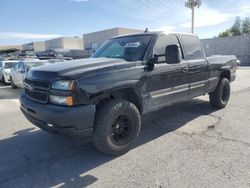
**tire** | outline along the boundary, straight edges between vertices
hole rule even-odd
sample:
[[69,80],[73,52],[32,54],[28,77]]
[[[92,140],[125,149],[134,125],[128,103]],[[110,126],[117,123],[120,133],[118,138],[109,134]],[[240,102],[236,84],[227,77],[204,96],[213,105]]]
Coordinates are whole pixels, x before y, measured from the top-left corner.
[[96,117],[95,126],[93,136],[93,143],[98,150],[106,154],[111,155],[120,155],[125,153],[129,151],[133,145],[136,139],[139,135],[141,126],[141,119],[139,111],[135,105],[125,100],[119,99],[113,99],[115,100],[110,100],[99,106],[97,110]]
[[12,79],[13,78],[10,78],[11,86],[12,89],[17,89],[17,87],[14,83]]
[[230,87],[230,83],[228,79],[226,78],[222,78],[219,83],[215,90],[211,93],[209,95],[210,102],[211,106],[215,107],[216,108],[224,108],[227,104],[229,100],[230,96],[231,89]]

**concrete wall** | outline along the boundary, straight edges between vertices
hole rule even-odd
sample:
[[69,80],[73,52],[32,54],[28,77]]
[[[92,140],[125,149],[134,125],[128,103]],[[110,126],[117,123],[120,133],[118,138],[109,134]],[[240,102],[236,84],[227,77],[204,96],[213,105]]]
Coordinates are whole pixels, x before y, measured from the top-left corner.
[[121,35],[125,35],[129,34],[140,33],[144,32],[144,30],[133,29],[127,28],[118,28],[118,34]]
[[45,49],[48,50],[52,48],[53,49],[57,49],[74,50],[82,50],[83,48],[83,42],[82,38],[65,37],[60,37],[62,38],[58,38],[45,41]]
[[55,49],[59,49],[63,48],[63,38],[55,38],[57,39],[53,39],[45,41],[45,48],[46,50]]
[[90,56],[90,52],[85,50],[71,50],[69,51],[60,53],[66,57],[72,57],[73,59],[77,59],[88,58]]
[[80,38],[64,37],[63,40],[63,49],[78,50],[83,50],[83,40],[84,39]]
[[33,51],[38,52],[45,51],[45,42],[41,41],[42,42],[35,42],[24,44],[23,45],[23,50],[35,50]]
[[250,66],[250,35],[247,35],[243,36],[235,36],[218,38],[204,39],[201,40],[206,56],[217,55],[236,55],[239,60],[241,61],[241,65],[246,66]]
[[39,42],[33,42],[33,47],[35,52],[40,52],[45,51],[45,42],[43,41]]
[[34,50],[33,43],[29,43],[21,45],[23,46],[23,50]]
[[96,32],[89,33],[87,34],[83,34],[83,37],[84,49],[92,49],[93,46],[98,45],[95,47],[98,47],[104,43],[107,40],[115,36],[130,34],[135,33],[140,33],[144,31],[135,29],[121,28],[111,28],[113,29],[104,30]]

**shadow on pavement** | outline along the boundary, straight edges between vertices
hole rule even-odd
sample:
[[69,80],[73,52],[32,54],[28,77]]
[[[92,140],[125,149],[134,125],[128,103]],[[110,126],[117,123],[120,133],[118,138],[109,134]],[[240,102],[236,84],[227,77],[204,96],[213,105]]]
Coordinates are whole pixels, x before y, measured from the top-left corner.
[[[59,185],[63,187],[84,187],[98,181],[98,178],[88,173],[91,170],[111,161],[116,158],[102,154],[96,150],[89,140],[68,138],[64,138],[59,136],[51,135],[39,129],[39,130],[35,129],[25,129],[14,133],[12,137],[0,140],[0,149],[1,153],[0,158],[0,187],[22,184],[27,187],[31,186],[38,187],[49,187]],[[211,108],[209,103],[195,98],[194,100],[173,106],[168,107],[162,110],[153,113],[147,114],[143,117],[142,129],[135,148],[162,136],[183,126],[187,123],[202,115],[206,115],[215,111],[215,109]]]

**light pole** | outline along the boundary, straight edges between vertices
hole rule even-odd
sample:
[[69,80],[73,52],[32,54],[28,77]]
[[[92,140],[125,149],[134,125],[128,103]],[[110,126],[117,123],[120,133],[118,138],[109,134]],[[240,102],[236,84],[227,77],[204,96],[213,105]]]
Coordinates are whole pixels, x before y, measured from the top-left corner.
[[199,8],[201,5],[201,0],[187,0],[189,1],[185,2],[185,7],[190,8],[192,11],[192,27],[191,32],[194,33],[194,11],[195,7]]

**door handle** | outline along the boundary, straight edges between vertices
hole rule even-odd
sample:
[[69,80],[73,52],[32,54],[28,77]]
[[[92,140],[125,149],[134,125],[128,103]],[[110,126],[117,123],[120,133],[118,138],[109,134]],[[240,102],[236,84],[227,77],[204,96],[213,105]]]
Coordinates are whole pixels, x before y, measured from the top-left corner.
[[182,72],[188,72],[188,67],[182,67],[181,70],[182,68]]

